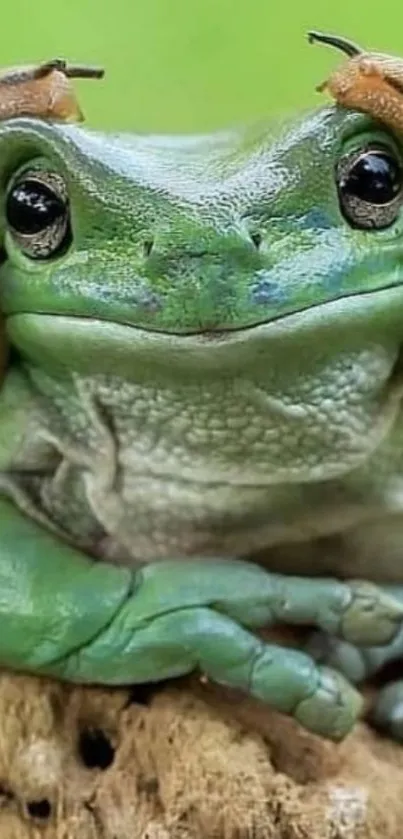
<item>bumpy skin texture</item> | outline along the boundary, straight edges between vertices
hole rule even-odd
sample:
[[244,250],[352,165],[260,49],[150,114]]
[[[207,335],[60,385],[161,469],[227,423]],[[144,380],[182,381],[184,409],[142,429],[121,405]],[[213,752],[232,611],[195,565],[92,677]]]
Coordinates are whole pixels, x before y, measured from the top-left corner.
[[[198,667],[218,682],[243,689],[294,716],[313,731],[338,739],[350,729],[360,709],[359,697],[338,672],[317,665],[309,654],[265,644],[248,630],[273,623],[312,624],[349,644],[387,644],[400,629],[403,609],[393,594],[365,583],[337,582],[326,575],[394,582],[403,576],[401,559],[403,450],[401,412],[403,380],[400,364],[403,300],[400,262],[403,216],[382,232],[353,230],[340,213],[334,171],[340,156],[376,141],[401,155],[398,142],[364,116],[326,108],[290,126],[199,138],[107,137],[23,118],[0,125],[0,183],[4,193],[23,171],[62,174],[70,197],[72,245],[56,258],[35,260],[22,253],[7,223],[4,201],[0,224],[4,258],[0,270],[0,304],[13,354],[0,399],[1,615],[0,661],[6,665],[74,680],[116,684],[173,677]],[[270,570],[234,560],[254,551]]]

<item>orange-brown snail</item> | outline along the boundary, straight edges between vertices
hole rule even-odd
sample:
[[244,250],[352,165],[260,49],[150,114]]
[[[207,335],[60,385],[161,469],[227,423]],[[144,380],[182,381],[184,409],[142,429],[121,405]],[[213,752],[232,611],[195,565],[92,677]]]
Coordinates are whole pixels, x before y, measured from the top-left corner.
[[341,37],[309,31],[308,36],[310,43],[321,42],[341,50],[349,59],[333,72],[325,82],[318,86],[318,91],[327,90],[341,106],[366,113],[397,133],[403,133],[403,59],[376,52],[365,51],[352,42]]

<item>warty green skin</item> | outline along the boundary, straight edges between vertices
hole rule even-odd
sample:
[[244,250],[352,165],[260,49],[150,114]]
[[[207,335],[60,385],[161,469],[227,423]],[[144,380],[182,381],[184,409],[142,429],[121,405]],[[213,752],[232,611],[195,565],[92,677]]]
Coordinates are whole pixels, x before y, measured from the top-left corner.
[[[338,671],[316,663],[313,654],[265,643],[250,630],[281,623],[314,625],[358,655],[355,645],[386,645],[400,638],[403,613],[397,590],[353,580],[358,577],[380,584],[402,581],[403,444],[401,347],[403,334],[403,211],[388,231],[354,231],[342,217],[333,174],[340,154],[376,139],[403,154],[398,141],[360,115],[328,108],[289,124],[205,137],[161,138],[98,135],[77,128],[19,119],[0,124],[0,233],[4,255],[0,270],[0,304],[13,354],[0,396],[0,614],[2,618],[0,662],[9,667],[45,673],[73,681],[118,684],[164,679],[199,668],[218,683],[240,688],[290,714],[313,731],[338,740],[350,730],[360,710],[360,697]],[[69,195],[74,242],[66,253],[46,262],[23,255],[6,226],[4,195],[15,173],[34,168],[63,174]]]

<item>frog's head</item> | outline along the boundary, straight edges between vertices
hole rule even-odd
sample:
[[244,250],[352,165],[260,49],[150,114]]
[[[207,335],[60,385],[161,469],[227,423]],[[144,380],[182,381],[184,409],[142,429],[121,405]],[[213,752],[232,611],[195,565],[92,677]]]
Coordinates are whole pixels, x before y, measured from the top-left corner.
[[294,335],[296,316],[300,324],[317,319],[315,330],[334,324],[340,335],[349,320],[383,318],[390,331],[398,321],[399,341],[403,331],[395,300],[403,301],[403,144],[362,115],[328,107],[293,124],[279,125],[274,134],[266,128],[209,137],[170,138],[102,135],[78,128],[25,119],[11,120],[0,125],[0,236],[2,251],[0,274],[0,302],[12,339],[29,352],[41,345],[70,361],[76,345],[81,357],[93,358],[102,346],[103,360],[114,357],[114,348],[142,344],[172,350],[191,337],[205,347],[243,341],[245,335],[274,334],[280,323]]

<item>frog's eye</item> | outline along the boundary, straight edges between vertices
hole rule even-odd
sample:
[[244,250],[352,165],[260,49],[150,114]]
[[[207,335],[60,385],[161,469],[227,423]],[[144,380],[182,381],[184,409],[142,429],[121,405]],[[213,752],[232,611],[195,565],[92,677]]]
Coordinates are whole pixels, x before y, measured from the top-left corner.
[[6,198],[5,213],[9,231],[13,238],[24,254],[33,259],[44,260],[63,253],[71,242],[71,231],[68,195],[65,182],[59,174],[37,170],[26,171],[10,185]]
[[389,227],[396,220],[403,202],[403,171],[401,162],[396,154],[389,148],[378,145],[357,151],[346,155],[339,160],[336,170],[336,178],[340,207],[344,216],[352,227],[362,229],[381,229]]

